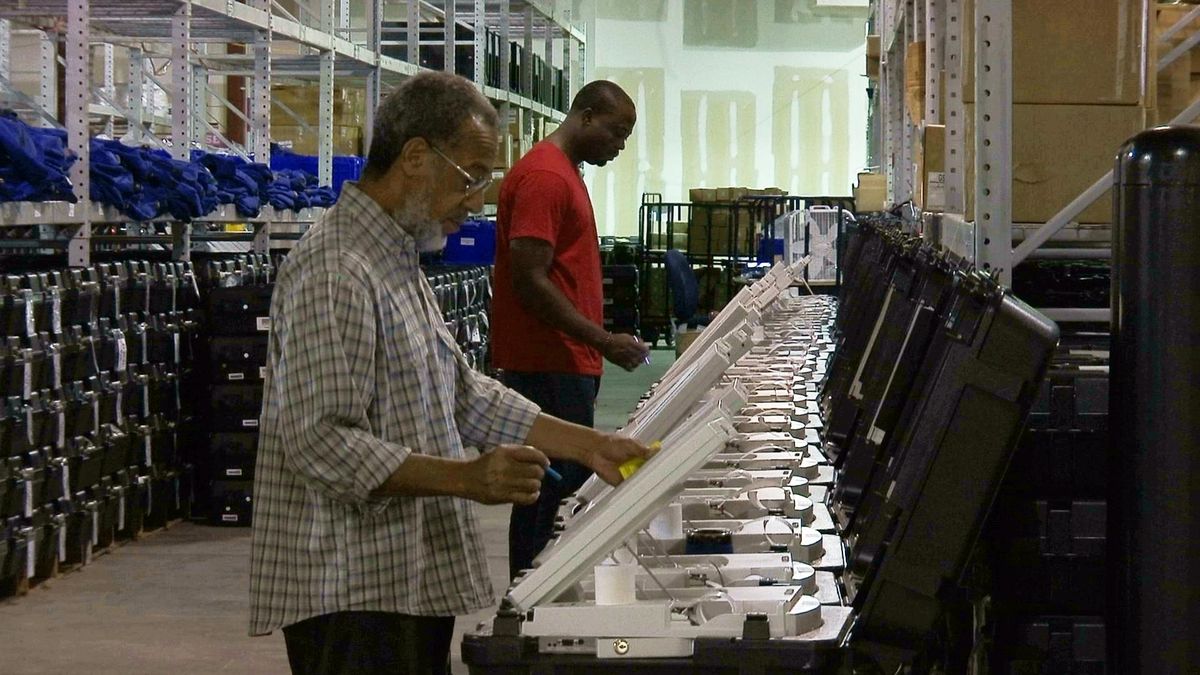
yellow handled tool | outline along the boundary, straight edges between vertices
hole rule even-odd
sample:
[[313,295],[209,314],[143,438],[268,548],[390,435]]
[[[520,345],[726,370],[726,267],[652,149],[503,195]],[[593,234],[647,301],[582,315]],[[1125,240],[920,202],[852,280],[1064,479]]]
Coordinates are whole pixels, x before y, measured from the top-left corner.
[[[634,458],[625,462],[619,466],[619,471],[624,479],[629,479],[645,462],[646,458]],[[651,456],[661,449],[661,441],[656,441],[647,447],[652,451]]]

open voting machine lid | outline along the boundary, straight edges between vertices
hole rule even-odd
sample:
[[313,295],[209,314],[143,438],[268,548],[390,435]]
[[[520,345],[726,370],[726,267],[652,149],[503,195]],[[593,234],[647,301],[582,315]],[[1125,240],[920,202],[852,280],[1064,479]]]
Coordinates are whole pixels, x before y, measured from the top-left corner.
[[674,382],[695,359],[718,340],[722,339],[736,331],[742,323],[757,324],[761,322],[761,312],[791,286],[807,263],[807,259],[790,266],[780,262],[773,266],[764,277],[753,284],[742,288],[709,323],[688,349],[671,366],[663,376],[660,385]]
[[678,493],[685,477],[697,470],[724,446],[734,431],[720,400],[714,397],[662,441],[662,449],[630,477],[610,491],[605,499],[593,503],[573,521],[571,525],[545,553],[538,566],[529,571],[509,590],[506,598],[518,611],[526,611],[540,604],[551,602],[642,528]]
[[[756,326],[742,323],[724,339],[716,341],[706,349],[698,350],[699,355],[672,383],[662,382],[637,411],[630,422],[616,433],[647,445],[660,440],[690,413],[705,395],[709,393],[729,367],[747,353],[753,347],[758,330]],[[587,504],[604,498],[612,487],[593,474],[568,501],[572,506],[560,508],[559,514],[568,519],[579,503]],[[736,405],[739,410],[747,398],[739,387],[741,399]]]

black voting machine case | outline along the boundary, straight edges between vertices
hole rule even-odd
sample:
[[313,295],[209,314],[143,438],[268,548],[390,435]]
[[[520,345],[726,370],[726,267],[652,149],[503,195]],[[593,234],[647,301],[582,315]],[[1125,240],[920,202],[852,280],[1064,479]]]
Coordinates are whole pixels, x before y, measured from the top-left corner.
[[604,660],[588,655],[540,654],[536,638],[520,635],[521,616],[501,610],[492,626],[464,638],[462,658],[474,674],[629,672],[636,673],[893,672],[923,651],[943,614],[945,600],[960,581],[1058,342],[1057,326],[1003,290],[990,276],[949,259],[880,217],[863,220],[851,230],[843,255],[844,278],[835,328],[837,350],[828,368],[819,399],[824,421],[822,450],[834,465],[837,477],[828,499],[848,561],[839,576],[840,591],[854,615],[844,644],[817,643],[799,638],[770,639],[756,630],[748,614],[742,639],[696,638],[691,659]]

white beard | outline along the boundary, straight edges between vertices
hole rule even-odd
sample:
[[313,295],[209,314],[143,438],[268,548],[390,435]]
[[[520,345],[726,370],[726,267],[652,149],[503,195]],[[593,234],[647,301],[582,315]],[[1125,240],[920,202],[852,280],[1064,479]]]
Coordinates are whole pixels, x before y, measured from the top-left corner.
[[403,207],[394,211],[392,215],[415,239],[418,252],[425,253],[440,251],[446,246],[447,238],[443,231],[442,224],[433,220],[429,215],[429,201],[424,195],[413,199]]

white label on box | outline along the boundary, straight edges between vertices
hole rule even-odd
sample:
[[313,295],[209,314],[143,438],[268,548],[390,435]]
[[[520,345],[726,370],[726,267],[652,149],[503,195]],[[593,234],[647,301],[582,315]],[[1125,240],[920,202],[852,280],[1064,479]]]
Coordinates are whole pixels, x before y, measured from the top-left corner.
[[126,494],[124,490],[122,490],[119,495],[118,506],[118,518],[117,529],[121,531],[125,530],[126,506]]
[[925,206],[926,210],[940,210],[945,208],[946,204],[946,178],[944,172],[928,172],[927,177],[927,193],[925,197],[926,204]]
[[116,368],[118,373],[127,369],[127,347],[123,332],[119,330],[112,330],[112,335],[116,342],[117,355]]
[[228,373],[228,381],[240,381],[245,379],[244,373]]
[[55,389],[62,389],[62,372],[61,351],[55,350],[52,355],[53,380]]
[[25,350],[26,354],[26,358],[24,362],[23,387],[23,397],[26,399],[30,399],[32,392],[32,357],[29,350]]
[[270,331],[271,325],[271,320],[269,316],[265,317],[256,317],[256,327],[258,331],[266,332]]
[[613,285],[615,281],[611,278],[603,278],[602,280],[602,284],[605,285]]
[[70,471],[69,466],[65,461],[61,468],[61,481],[63,494],[68,497],[71,495],[70,486]]
[[610,298],[604,298],[603,303],[606,306],[613,305],[614,303],[614,299]]
[[99,520],[99,514],[98,510],[92,510],[92,546],[97,546],[99,539],[99,531],[100,527]]
[[147,430],[147,434],[144,438],[145,463],[147,467],[152,466],[152,445],[150,436]]
[[471,237],[461,237],[460,240],[460,245],[465,246],[475,246],[475,239]]
[[[65,412],[60,410],[58,414],[57,425],[58,432],[57,435],[57,443],[56,447],[61,448],[65,448]],[[67,467],[64,464],[64,469]]]
[[238,522],[239,518],[236,514],[222,514],[221,518],[223,522]]
[[148,383],[142,386],[143,390],[142,398],[143,406],[143,417],[149,418],[151,414],[150,407],[150,394],[149,385]]
[[33,513],[33,484],[31,480],[27,479],[24,482],[24,517],[32,517]]
[[121,312],[120,301],[120,288],[118,284],[119,278],[114,276],[113,279],[114,313],[114,318],[120,316]]
[[[93,434],[99,433],[100,423],[100,406],[99,399],[93,399]],[[121,403],[121,394],[117,393],[117,404],[118,418],[120,417]]]
[[28,442],[31,447],[35,445],[33,433],[33,421],[32,408],[26,407],[26,433]]
[[26,335],[32,337],[36,335],[36,329],[34,315],[34,307],[32,291],[28,289],[23,289],[22,294],[25,304],[24,308],[25,312]]
[[267,366],[259,367],[259,378],[265,380],[267,376]]
[[35,574],[36,552],[36,538],[32,535],[27,539],[26,578],[33,578]]
[[141,363],[144,364],[148,363],[148,358],[147,331],[144,326],[141,335],[141,350],[142,358]]
[[242,421],[242,426],[245,427],[255,428],[258,427],[259,423],[258,419],[246,419]]
[[62,334],[61,309],[61,294],[56,290],[51,292],[52,307],[51,320],[53,333],[56,335]]
[[234,469],[226,469],[226,476],[242,476],[244,472],[240,469],[232,468]]
[[58,561],[61,563],[66,561],[66,537],[67,531],[65,522],[59,527],[57,536],[58,552]]
[[181,364],[181,336],[178,332],[172,334],[173,339],[174,355],[174,364]]

